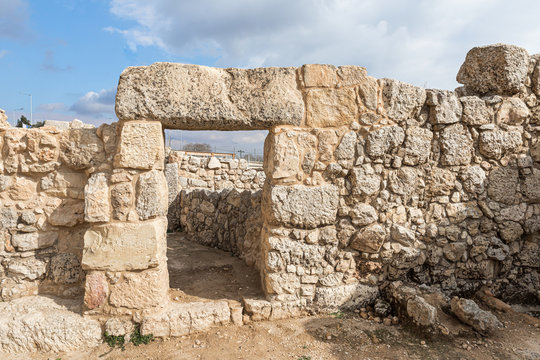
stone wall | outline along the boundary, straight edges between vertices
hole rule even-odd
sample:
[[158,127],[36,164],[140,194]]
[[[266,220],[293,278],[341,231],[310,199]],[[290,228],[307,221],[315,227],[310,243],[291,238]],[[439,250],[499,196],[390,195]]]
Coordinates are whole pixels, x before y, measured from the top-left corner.
[[89,313],[127,313],[161,306],[168,290],[168,277],[166,265],[166,208],[167,187],[164,174],[164,151],[161,123],[126,122],[119,124],[103,125],[96,129],[75,121],[65,130],[50,126],[34,129],[0,128],[0,265],[0,296],[3,301],[32,294],[49,294],[65,297],[84,297],[85,310]]
[[182,151],[176,151],[168,149],[167,154],[165,171],[169,186],[169,197],[168,226],[169,231],[183,231],[190,240],[194,242],[228,251],[242,258],[250,265],[255,265],[259,259],[259,242],[262,219],[260,204],[262,189],[266,176],[262,168],[249,163],[244,159],[209,157],[189,155]]
[[144,118],[160,122],[169,128],[192,129],[270,129],[265,145],[265,171],[267,176],[262,198],[263,228],[260,246],[262,281],[269,300],[292,302],[319,308],[347,306],[371,300],[387,280],[402,279],[439,286],[448,293],[465,292],[486,282],[496,294],[535,294],[539,291],[540,161],[538,134],[540,130],[540,56],[529,56],[525,50],[514,46],[494,45],[470,50],[457,78],[464,86],[453,91],[424,89],[391,79],[378,79],[368,76],[365,68],[355,66],[305,65],[300,68],[240,69],[221,69],[166,63],[128,69],[121,75],[117,100],[117,115],[126,120]]

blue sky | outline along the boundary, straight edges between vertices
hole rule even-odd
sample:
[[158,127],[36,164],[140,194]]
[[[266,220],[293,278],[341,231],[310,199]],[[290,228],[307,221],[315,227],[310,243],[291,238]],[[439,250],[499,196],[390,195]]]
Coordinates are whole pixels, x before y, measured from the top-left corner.
[[[368,73],[376,77],[391,77],[425,87],[452,89],[456,87],[455,76],[468,50],[474,46],[502,42],[515,44],[526,48],[530,54],[540,53],[540,1],[462,0],[423,1],[373,0],[226,0],[46,0],[0,0],[0,105],[10,117],[30,116],[30,98],[26,94],[32,94],[34,121],[49,119],[68,120],[75,118],[94,124],[117,121],[114,112],[114,96],[119,75],[126,66],[147,65],[160,60],[223,67],[296,66],[306,63],[354,64],[368,67]],[[182,132],[182,141],[211,141],[218,150],[228,151],[234,147],[250,151],[261,148],[265,132],[236,132],[232,133]],[[173,132],[173,144],[178,145],[180,134]]]

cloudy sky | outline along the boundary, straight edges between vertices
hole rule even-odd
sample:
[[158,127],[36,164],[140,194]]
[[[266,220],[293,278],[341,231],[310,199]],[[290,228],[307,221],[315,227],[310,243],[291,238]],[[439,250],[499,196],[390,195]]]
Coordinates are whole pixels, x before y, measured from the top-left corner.
[[[425,87],[451,89],[456,88],[455,76],[470,47],[500,42],[516,44],[525,48],[532,54],[540,52],[540,1],[476,0],[407,1],[401,0],[151,0],[0,0],[0,105],[10,117],[30,116],[30,93],[32,97],[33,121],[49,119],[68,120],[75,118],[95,124],[117,121],[114,112],[114,98],[119,75],[126,66],[147,65],[161,60],[224,67],[296,66],[306,63],[354,64],[367,67],[368,73],[376,77],[391,77]],[[196,141],[212,142],[217,150],[226,151],[241,148],[250,151],[261,148],[264,132],[208,133],[182,131],[173,133],[173,143]]]

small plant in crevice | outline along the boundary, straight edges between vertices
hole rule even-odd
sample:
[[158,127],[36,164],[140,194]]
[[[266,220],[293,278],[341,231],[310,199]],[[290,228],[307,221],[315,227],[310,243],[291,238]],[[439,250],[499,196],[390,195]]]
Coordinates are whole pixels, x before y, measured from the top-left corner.
[[105,342],[112,348],[118,347],[122,349],[122,351],[125,347],[125,339],[124,335],[117,336],[108,334],[109,333],[105,332],[104,335]]
[[335,318],[340,319],[344,318],[345,314],[341,311],[339,311],[329,314],[331,315]]
[[132,345],[138,346],[142,344],[149,344],[152,340],[153,342],[154,338],[153,334],[143,335],[141,335],[140,330],[140,326],[136,324],[135,328],[130,337],[130,342],[134,344]]

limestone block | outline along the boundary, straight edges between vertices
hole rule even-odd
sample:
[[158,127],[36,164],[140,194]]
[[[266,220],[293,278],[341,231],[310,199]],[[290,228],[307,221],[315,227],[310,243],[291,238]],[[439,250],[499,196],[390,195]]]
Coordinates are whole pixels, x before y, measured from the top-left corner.
[[333,287],[317,287],[316,290],[314,302],[315,306],[321,310],[326,311],[334,311],[337,309],[350,309],[365,306],[369,304],[372,304],[379,295],[379,291],[377,286],[372,286],[356,283],[355,283]]
[[14,228],[17,226],[17,222],[18,216],[17,211],[13,208],[0,208],[0,228],[4,228],[9,229]]
[[222,69],[202,66],[168,63],[157,63],[144,67],[128,67],[120,76],[116,100],[116,113],[121,121],[143,119],[158,121],[168,128],[199,130],[236,130],[269,129],[277,125],[300,125],[303,117],[304,107],[301,93],[298,88],[295,68]]
[[218,158],[212,156],[209,161],[207,165],[207,168],[211,170],[216,169],[220,169],[221,167],[221,163]]
[[382,79],[380,81],[382,85],[382,90],[383,104],[387,114],[391,119],[397,122],[400,122],[409,118],[414,118],[418,115],[426,100],[426,93],[425,89],[392,79]]
[[496,201],[509,205],[515,204],[518,200],[517,195],[517,189],[519,181],[519,174],[518,169],[510,167],[504,167],[493,170],[489,175],[488,180],[489,180],[487,193],[490,198]]
[[371,205],[364,203],[358,203],[350,210],[349,215],[351,218],[353,224],[357,226],[363,226],[368,225],[376,221],[378,217],[376,210]]
[[300,70],[302,75],[303,82],[305,87],[333,87],[337,85],[337,78],[336,67],[332,65],[311,64],[307,64],[302,66]]
[[52,225],[57,226],[64,226],[71,227],[81,223],[84,221],[85,209],[85,202],[77,200],[70,199],[66,199],[51,213],[48,220]]
[[11,126],[8,121],[7,122],[8,117],[3,109],[0,109],[0,128],[7,128]]
[[165,305],[168,300],[169,280],[168,271],[164,262],[156,268],[147,270],[140,272],[130,272],[124,273],[122,279],[115,284],[110,286],[110,294],[109,301],[112,306],[117,307],[123,307],[133,309],[146,309]]
[[148,172],[141,174],[137,182],[136,205],[136,209],[140,218],[144,220],[158,216],[163,216],[167,214],[168,204],[168,194],[167,183],[163,171],[153,170]]
[[139,223],[113,223],[94,226],[87,230],[84,236],[84,247],[82,261],[82,267],[86,270],[118,271],[133,270],[142,270],[157,266],[163,261],[166,241],[166,221],[161,218]]
[[26,258],[14,258],[10,260],[7,265],[7,272],[9,276],[21,280],[21,279],[34,280],[39,279],[43,277],[47,270],[47,264],[45,261],[31,257]]
[[414,243],[415,237],[415,236],[414,232],[407,228],[406,227],[395,224],[393,224],[390,229],[390,236],[392,240],[400,243],[405,246],[410,246]]
[[378,253],[382,245],[386,239],[387,235],[384,229],[381,225],[377,224],[373,224],[363,228],[354,234],[352,238],[351,237],[350,247],[357,250],[369,253]]
[[390,152],[401,145],[405,138],[405,132],[402,127],[395,125],[393,126],[386,126],[370,132],[366,142],[366,153],[371,157],[378,158]]
[[452,172],[446,169],[435,167],[431,170],[431,175],[428,179],[428,194],[432,196],[438,196],[449,195],[451,191],[455,185],[455,174]]
[[53,245],[58,238],[58,233],[54,232],[36,232],[26,233],[18,232],[20,233],[13,234],[11,240],[13,246],[19,251],[28,251],[40,249],[49,247]]
[[39,296],[29,296],[7,302],[0,302],[0,351],[4,353],[20,353],[29,352],[18,358],[26,358],[30,357],[29,353],[42,352],[56,353],[74,351],[79,351],[87,347],[93,348],[98,346],[102,339],[102,333],[99,321],[81,316],[78,312],[76,302],[60,301],[54,298]]
[[316,128],[333,127],[350,124],[358,119],[358,108],[355,91],[351,88],[340,88],[336,89],[309,89],[306,93],[306,123],[308,127]]
[[450,302],[452,312],[463,322],[473,327],[474,329],[483,334],[488,334],[503,326],[496,316],[489,312],[481,309],[473,300],[455,297]]
[[532,89],[536,96],[540,96],[540,61],[537,60],[537,62],[534,70],[532,76]]
[[197,332],[205,331],[216,325],[225,325],[230,323],[231,315],[230,309],[226,301],[212,301],[208,302],[172,303],[163,310],[158,313],[144,317],[141,326],[141,334],[152,334],[158,337],[185,336]]
[[522,192],[525,197],[532,203],[540,203],[540,169],[533,168],[531,174],[525,176],[522,187]]
[[90,222],[107,222],[110,218],[110,212],[109,189],[106,173],[94,173],[89,178],[84,190],[85,202],[85,221]]
[[485,187],[484,185],[486,178],[485,171],[481,167],[477,165],[473,165],[468,167],[461,172],[460,175],[464,189],[468,192],[473,193],[482,193]]
[[450,124],[459,122],[461,120],[462,110],[462,106],[455,92],[442,90],[427,90],[427,95],[426,102],[430,107],[430,120],[432,124]]
[[478,145],[480,153],[488,158],[495,159],[499,159],[506,154],[516,151],[518,147],[522,145],[522,138],[521,133],[517,130],[504,131],[499,129],[480,132]]
[[396,194],[408,196],[417,190],[419,181],[418,180],[418,176],[416,168],[410,167],[403,167],[399,169],[389,172],[388,179],[388,187],[392,192]]
[[117,131],[118,123],[114,123],[110,124],[101,124],[97,130],[97,134],[102,140],[104,144],[104,148],[108,158],[115,153],[117,146]]
[[76,170],[81,170],[89,168],[98,164],[104,160],[104,156],[105,154],[102,140],[97,135],[95,129],[71,129],[62,132],[62,137],[60,141],[60,159],[69,167]]
[[440,134],[441,158],[441,163],[444,165],[468,165],[471,161],[474,149],[473,148],[473,140],[466,127],[460,124],[455,124],[446,127]]
[[7,192],[9,196],[12,200],[19,200],[24,201],[32,199],[32,197],[36,195],[37,191],[37,183],[33,179],[22,177],[17,177],[16,182],[11,186]]
[[334,129],[327,130],[322,130],[318,132],[318,143],[319,161],[331,161],[333,154],[339,139]]
[[300,169],[300,153],[297,145],[294,140],[294,134],[289,132],[282,132],[277,134],[271,133],[266,137],[264,148],[265,159],[264,164],[266,176],[275,179],[283,179],[296,176]]
[[109,292],[109,288],[107,279],[104,273],[100,272],[90,272],[86,274],[85,283],[85,287],[84,304],[87,309],[92,310],[98,308],[102,306],[106,303]]
[[[128,182],[117,184],[111,187],[111,203],[113,210],[113,218],[118,220],[125,221],[127,218],[133,204],[133,191],[132,184]],[[172,163],[167,165],[173,165]]]
[[314,228],[323,225],[329,225],[334,223],[336,219],[338,203],[338,188],[332,185],[325,185],[314,187],[309,187],[302,185],[295,185],[293,186],[274,186],[270,189],[265,189],[265,196],[263,200],[266,218],[269,223],[304,228]]
[[164,163],[164,143],[161,123],[157,122],[127,122],[122,124],[122,128],[120,134],[120,138],[118,141],[117,153],[114,159],[115,166],[121,168],[148,169],[163,169]]
[[459,261],[467,249],[467,244],[463,242],[453,242],[446,244],[443,248],[443,253],[446,259],[453,262]]
[[459,83],[463,84],[474,93],[483,94],[491,93],[502,95],[510,95],[515,94],[523,83],[528,72],[529,60],[529,56],[526,50],[513,45],[496,44],[486,46],[476,47],[470,50],[467,54],[466,58],[457,75],[456,79]]
[[356,132],[352,131],[343,135],[342,139],[335,152],[335,156],[336,160],[345,160],[354,159],[355,153],[357,138]]
[[135,329],[135,326],[131,320],[127,320],[119,318],[109,318],[105,323],[105,334],[116,336],[123,336],[126,343],[130,341],[131,335]]
[[416,165],[425,163],[429,159],[431,152],[431,142],[433,138],[433,133],[428,129],[412,126],[406,130],[406,139],[404,144],[406,151],[405,156],[403,160],[406,165]]
[[500,106],[496,115],[496,121],[498,124],[521,125],[530,115],[530,111],[525,103],[520,99],[515,97],[504,99]]
[[463,108],[462,117],[462,121],[468,125],[479,126],[491,123],[493,119],[493,109],[486,104],[485,100],[479,98],[475,96],[466,96],[460,98]]
[[380,188],[381,178],[379,175],[375,174],[372,168],[368,164],[358,168],[353,168],[350,174],[350,178],[352,187],[352,191],[354,195],[373,195],[379,192]]

